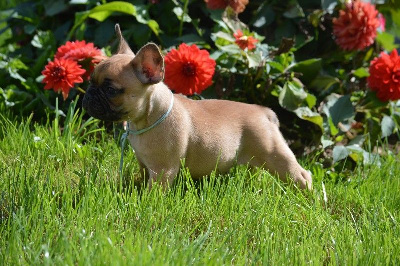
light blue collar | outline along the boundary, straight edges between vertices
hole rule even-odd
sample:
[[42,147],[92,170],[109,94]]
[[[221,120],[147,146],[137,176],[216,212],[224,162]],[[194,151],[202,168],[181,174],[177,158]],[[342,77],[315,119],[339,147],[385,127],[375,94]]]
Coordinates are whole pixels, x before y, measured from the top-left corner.
[[133,130],[129,128],[129,124],[128,122],[126,130],[123,134],[121,138],[121,151],[120,168],[119,166],[120,173],[122,173],[123,163],[123,158],[124,152],[125,142],[129,134],[136,135],[136,136],[144,133],[150,130],[155,127],[166,119],[170,113],[173,107],[174,101],[174,96],[172,92],[171,93],[171,100],[170,105],[168,109],[158,120],[148,127],[144,128],[140,130]]

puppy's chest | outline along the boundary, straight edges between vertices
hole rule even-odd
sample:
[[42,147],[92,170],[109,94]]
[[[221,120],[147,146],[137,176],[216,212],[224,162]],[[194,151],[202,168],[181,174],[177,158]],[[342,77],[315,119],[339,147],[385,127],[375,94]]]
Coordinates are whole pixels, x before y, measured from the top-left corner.
[[174,152],[173,145],[167,139],[148,136],[129,136],[128,138],[131,145],[136,154],[139,158],[154,157],[152,158],[162,155],[171,154],[169,153]]

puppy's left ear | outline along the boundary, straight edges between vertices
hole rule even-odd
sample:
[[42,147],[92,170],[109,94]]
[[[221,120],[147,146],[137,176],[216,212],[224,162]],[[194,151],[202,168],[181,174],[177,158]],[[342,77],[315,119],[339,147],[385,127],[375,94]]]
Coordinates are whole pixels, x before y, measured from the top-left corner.
[[138,79],[144,84],[156,84],[164,79],[164,60],[161,54],[157,45],[153,43],[149,43],[142,47],[132,61],[132,65],[135,73]]

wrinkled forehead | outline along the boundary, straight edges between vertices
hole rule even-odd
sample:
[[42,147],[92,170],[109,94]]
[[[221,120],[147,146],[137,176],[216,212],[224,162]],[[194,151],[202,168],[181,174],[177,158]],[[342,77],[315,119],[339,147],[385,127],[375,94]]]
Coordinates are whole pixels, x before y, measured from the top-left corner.
[[103,61],[96,66],[93,72],[91,82],[98,85],[103,83],[108,80],[114,81],[123,80],[127,76],[133,74],[131,64],[132,59],[135,58],[125,55],[121,55],[117,54]]

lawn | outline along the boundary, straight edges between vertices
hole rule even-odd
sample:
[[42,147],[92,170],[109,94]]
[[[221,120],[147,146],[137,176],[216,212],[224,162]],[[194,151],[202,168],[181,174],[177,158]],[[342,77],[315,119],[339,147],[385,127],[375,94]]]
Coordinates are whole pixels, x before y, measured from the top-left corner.
[[[229,175],[221,176],[213,174],[201,181],[193,181],[185,168],[172,189],[163,192],[158,186],[150,191],[131,184],[139,171],[132,152],[126,147],[124,178],[119,177],[120,146],[113,134],[99,127],[98,121],[90,120],[84,125],[79,114],[71,112],[62,127],[58,118],[45,124],[37,124],[24,119],[21,123],[0,113],[0,264],[110,265],[211,264],[257,264],[290,265],[294,264],[395,265],[400,263],[400,165],[396,156],[384,157],[380,165],[358,167],[347,180],[334,181],[324,177],[325,170],[314,170],[314,191],[302,192],[290,185],[283,184],[261,169],[250,170],[243,166],[233,169]],[[313,159],[302,159],[302,164],[307,168],[315,169]]]

